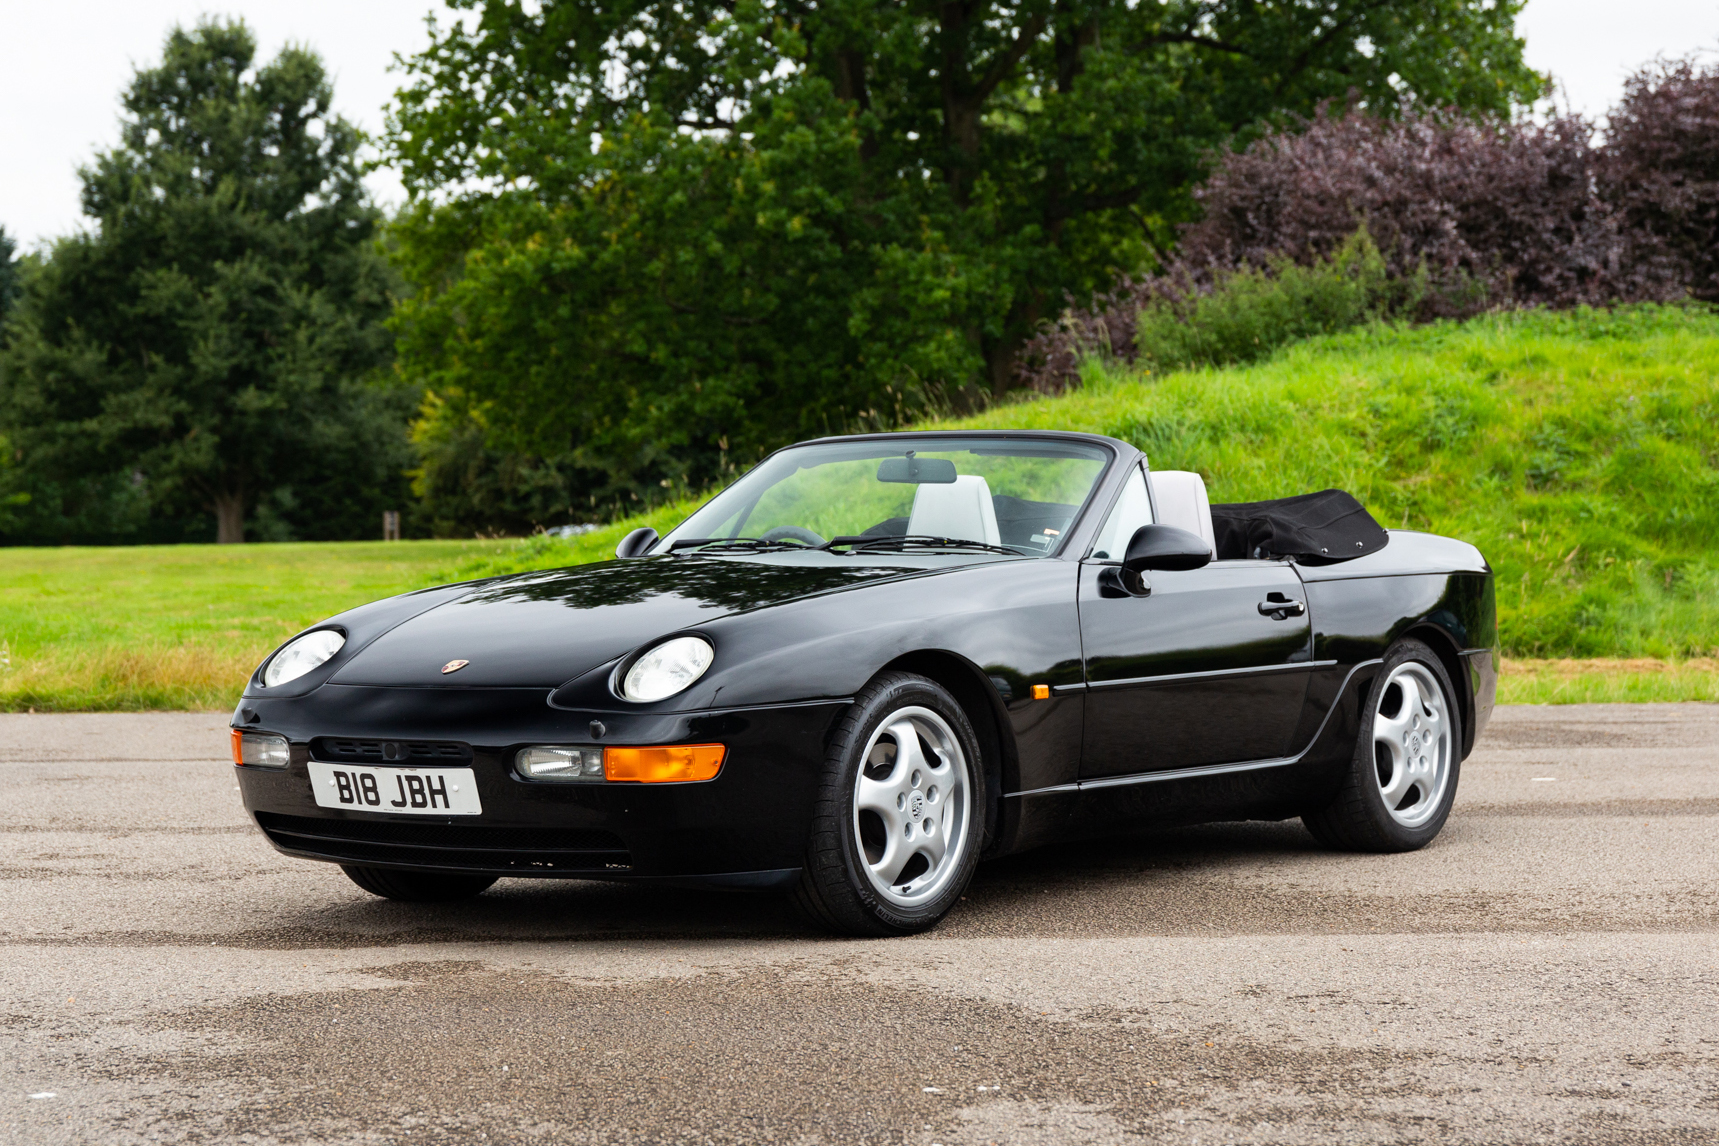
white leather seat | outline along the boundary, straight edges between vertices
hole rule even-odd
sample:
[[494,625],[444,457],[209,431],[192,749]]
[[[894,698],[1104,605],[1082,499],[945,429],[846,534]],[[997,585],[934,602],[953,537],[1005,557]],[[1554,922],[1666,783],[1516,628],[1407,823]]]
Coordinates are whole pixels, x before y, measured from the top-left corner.
[[978,541],[996,545],[1001,541],[989,484],[981,475],[957,476],[954,483],[925,483],[918,485],[906,533]]
[[1203,478],[1194,471],[1150,471],[1150,477],[1158,522],[1193,533],[1201,537],[1215,556],[1215,535],[1207,492]]

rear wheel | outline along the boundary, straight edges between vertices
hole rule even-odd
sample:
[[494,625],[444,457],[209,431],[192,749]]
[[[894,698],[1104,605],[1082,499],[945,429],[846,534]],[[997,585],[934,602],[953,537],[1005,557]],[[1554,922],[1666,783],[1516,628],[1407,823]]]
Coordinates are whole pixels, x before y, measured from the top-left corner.
[[1424,643],[1406,638],[1390,648],[1366,699],[1356,751],[1335,799],[1327,807],[1303,816],[1306,826],[1323,845],[1342,849],[1381,852],[1411,851],[1426,845],[1441,831],[1454,801],[1460,769],[1461,715],[1453,686],[1439,658]]
[[806,915],[831,930],[854,935],[899,935],[922,931],[936,924],[958,901],[977,865],[984,800],[976,735],[960,706],[946,690],[927,678],[893,671],[876,677],[861,693],[837,729],[827,753],[808,854],[794,900]]
[[445,902],[476,897],[496,882],[497,877],[443,872],[416,872],[351,865],[341,865],[346,875],[361,888],[375,895],[403,902]]

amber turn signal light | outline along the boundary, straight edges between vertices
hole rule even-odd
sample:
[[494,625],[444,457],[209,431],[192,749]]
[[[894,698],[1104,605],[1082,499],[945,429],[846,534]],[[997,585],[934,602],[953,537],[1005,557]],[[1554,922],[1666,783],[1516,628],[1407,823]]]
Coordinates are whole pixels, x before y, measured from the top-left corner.
[[1036,684],[1032,686],[1032,695],[1034,700],[1044,700],[1050,698],[1050,687],[1045,684]]
[[713,779],[719,772],[725,757],[726,747],[720,744],[687,745],[627,748],[607,747],[603,750],[604,777],[609,781],[626,781],[646,783],[666,783],[703,781]]
[[275,769],[286,769],[290,763],[290,744],[284,736],[251,732],[235,729],[231,733],[232,752],[235,765]]

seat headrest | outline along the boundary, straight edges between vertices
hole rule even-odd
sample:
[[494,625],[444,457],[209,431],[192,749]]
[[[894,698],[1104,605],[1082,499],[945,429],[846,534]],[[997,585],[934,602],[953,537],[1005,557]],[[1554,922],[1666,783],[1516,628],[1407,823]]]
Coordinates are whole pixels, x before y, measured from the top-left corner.
[[926,483],[918,485],[906,533],[979,541],[994,545],[1000,544],[1000,534],[991,493],[986,479],[977,475],[957,476],[955,483]]
[[1203,478],[1198,473],[1189,471],[1150,471],[1150,478],[1159,523],[1186,530],[1201,537],[1216,556],[1215,535],[1208,496]]

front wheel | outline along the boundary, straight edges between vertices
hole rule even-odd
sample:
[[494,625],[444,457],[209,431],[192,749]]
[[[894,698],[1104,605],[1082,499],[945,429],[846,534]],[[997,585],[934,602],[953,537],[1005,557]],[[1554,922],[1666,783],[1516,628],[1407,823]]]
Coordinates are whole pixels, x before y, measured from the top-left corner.
[[1329,846],[1358,851],[1399,852],[1422,848],[1441,831],[1454,801],[1459,774],[1462,738],[1461,715],[1450,679],[1439,658],[1424,643],[1406,638],[1390,648],[1362,708],[1362,724],[1356,750],[1335,799],[1326,807],[1302,817],[1314,837]]
[[892,671],[872,680],[837,727],[827,753],[808,854],[794,901],[815,921],[842,934],[878,936],[910,934],[934,926],[959,900],[977,864],[985,802],[977,739],[963,709],[945,689],[927,678]]
[[358,886],[371,894],[403,902],[445,902],[475,897],[491,886],[498,877],[441,872],[416,872],[352,865],[341,865],[343,872]]

